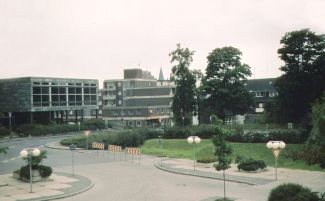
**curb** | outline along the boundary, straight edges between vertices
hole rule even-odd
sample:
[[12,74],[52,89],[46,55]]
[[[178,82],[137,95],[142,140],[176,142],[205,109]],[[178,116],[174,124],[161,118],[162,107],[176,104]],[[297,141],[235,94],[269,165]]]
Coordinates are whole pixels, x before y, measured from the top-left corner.
[[[155,163],[154,166],[159,169],[168,172],[178,174],[189,176],[193,176],[198,177],[212,179],[223,180],[223,179],[216,177],[204,175],[200,175],[199,173],[194,173],[194,174],[189,171],[187,172],[183,172],[175,169],[163,167],[161,166],[157,163]],[[226,181],[238,183],[250,185],[258,185],[257,183],[245,181],[241,181],[237,180],[229,179],[226,178]]]
[[[75,192],[65,194],[54,196],[40,198],[24,199],[21,201],[47,201],[60,199],[64,198],[69,197],[80,194],[89,190],[95,185],[89,178],[79,175],[74,175],[74,177],[77,177],[89,180],[90,184],[84,188]],[[71,174],[63,173],[60,172],[56,174],[66,175],[70,175]]]
[[79,135],[83,135],[84,134],[76,133],[69,134],[71,133],[67,134],[61,134],[50,136],[34,137],[17,138],[10,139],[0,140],[0,143],[12,142],[17,141],[25,141],[39,139],[45,139],[54,138],[67,137]]

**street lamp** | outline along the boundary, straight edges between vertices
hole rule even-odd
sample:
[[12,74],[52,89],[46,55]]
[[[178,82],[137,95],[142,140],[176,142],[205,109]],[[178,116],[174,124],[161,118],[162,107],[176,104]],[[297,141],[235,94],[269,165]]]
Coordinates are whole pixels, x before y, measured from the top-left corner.
[[271,149],[275,159],[275,180],[277,180],[277,161],[281,150],[285,148],[286,145],[285,144],[283,141],[269,141],[266,145],[268,149]]
[[40,150],[39,148],[27,148],[23,149],[20,153],[20,156],[23,158],[28,158],[29,166],[30,166],[29,170],[30,168],[30,174],[29,172],[30,178],[30,193],[32,193],[32,181],[33,183],[32,178],[32,156],[36,156],[35,157],[39,156],[41,151]]
[[86,136],[86,150],[88,150],[88,137],[90,133],[90,130],[85,130],[84,133]]
[[194,166],[194,170],[195,172],[196,163],[195,148],[195,144],[199,144],[201,140],[198,136],[189,136],[187,139],[187,140],[189,144],[193,144],[193,154],[194,162],[193,160],[194,164],[193,164]]
[[162,136],[160,135],[158,136],[158,140],[160,147],[160,165],[162,165],[162,153],[163,143]]

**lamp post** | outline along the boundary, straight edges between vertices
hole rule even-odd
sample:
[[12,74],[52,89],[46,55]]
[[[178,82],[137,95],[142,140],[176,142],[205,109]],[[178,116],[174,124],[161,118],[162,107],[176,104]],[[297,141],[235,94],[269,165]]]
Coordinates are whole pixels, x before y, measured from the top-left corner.
[[162,165],[162,153],[163,143],[162,136],[160,135],[158,136],[158,140],[160,147],[160,165]]
[[187,139],[187,140],[189,144],[193,144],[193,159],[194,159],[193,161],[194,171],[197,169],[195,169],[196,167],[196,161],[195,148],[195,144],[199,144],[201,140],[198,136],[189,136]]
[[10,137],[11,140],[12,138],[12,121],[11,123],[12,113],[10,112],[8,113],[9,117],[9,124],[10,134],[9,138]]
[[29,172],[30,178],[30,193],[32,193],[32,181],[33,183],[32,178],[32,156],[39,156],[40,154],[40,149],[38,148],[27,148],[23,149],[20,153],[20,156],[23,158],[28,158],[29,166],[30,166],[29,170],[30,168],[30,174]]
[[266,145],[268,149],[271,149],[275,159],[275,180],[277,180],[277,162],[279,155],[281,151],[281,150],[285,148],[285,143],[282,141],[269,141]]
[[78,123],[79,133],[80,131],[80,122],[78,122]]
[[86,149],[88,152],[88,137],[90,133],[90,130],[85,130],[84,133],[86,136]]

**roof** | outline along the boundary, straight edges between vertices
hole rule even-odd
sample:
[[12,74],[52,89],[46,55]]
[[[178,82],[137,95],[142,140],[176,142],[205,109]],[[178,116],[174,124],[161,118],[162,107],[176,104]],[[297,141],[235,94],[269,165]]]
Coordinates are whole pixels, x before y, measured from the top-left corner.
[[265,79],[260,79],[246,80],[244,84],[248,91],[275,91],[274,85],[276,81],[277,78],[263,78]]

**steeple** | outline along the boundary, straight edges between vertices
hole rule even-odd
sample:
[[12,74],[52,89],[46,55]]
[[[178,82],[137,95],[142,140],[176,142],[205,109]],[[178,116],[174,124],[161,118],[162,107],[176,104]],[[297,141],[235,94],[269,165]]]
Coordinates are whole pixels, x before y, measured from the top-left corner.
[[158,81],[164,81],[164,76],[163,75],[162,68],[160,68],[160,71]]

